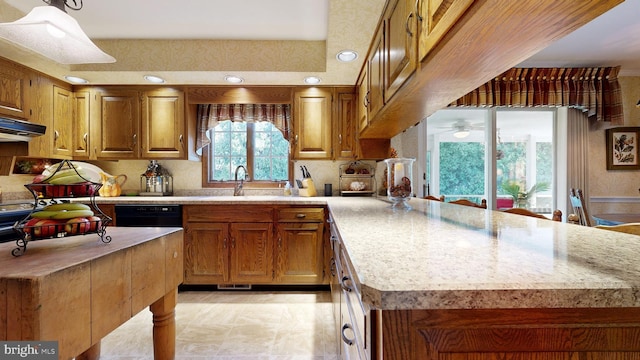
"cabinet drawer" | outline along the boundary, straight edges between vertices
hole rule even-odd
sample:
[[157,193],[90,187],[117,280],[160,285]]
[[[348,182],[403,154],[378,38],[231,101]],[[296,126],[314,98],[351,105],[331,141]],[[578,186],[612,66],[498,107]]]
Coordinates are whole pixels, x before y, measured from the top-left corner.
[[284,208],[278,210],[278,222],[324,222],[324,208]]
[[191,205],[187,206],[183,206],[183,221],[188,222],[273,222],[273,210],[270,206],[240,205],[228,206],[230,205]]

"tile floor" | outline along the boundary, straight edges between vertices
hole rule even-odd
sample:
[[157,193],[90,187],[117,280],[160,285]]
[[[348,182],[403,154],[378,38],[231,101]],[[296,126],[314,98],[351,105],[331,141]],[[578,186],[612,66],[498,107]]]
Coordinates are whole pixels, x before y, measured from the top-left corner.
[[[187,291],[178,293],[178,304],[176,308],[176,359],[261,360],[337,360],[336,350],[337,346],[330,293],[326,291],[282,291],[276,292],[239,290],[235,291]],[[102,340],[100,360],[153,360],[152,333],[152,315],[146,308]]]

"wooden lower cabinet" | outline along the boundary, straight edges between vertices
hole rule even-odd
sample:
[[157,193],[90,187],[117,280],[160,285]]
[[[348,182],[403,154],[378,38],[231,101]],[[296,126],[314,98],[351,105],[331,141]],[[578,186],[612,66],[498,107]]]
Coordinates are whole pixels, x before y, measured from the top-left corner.
[[[199,285],[213,285],[292,284],[301,285],[322,284],[324,280],[324,208],[289,209],[270,206],[185,205],[183,209],[185,234],[184,269],[184,284]],[[283,215],[287,222],[277,222]]]
[[324,280],[324,208],[287,208],[278,210],[278,220],[277,227],[278,236],[276,252],[276,275],[275,282],[281,284],[321,284]]

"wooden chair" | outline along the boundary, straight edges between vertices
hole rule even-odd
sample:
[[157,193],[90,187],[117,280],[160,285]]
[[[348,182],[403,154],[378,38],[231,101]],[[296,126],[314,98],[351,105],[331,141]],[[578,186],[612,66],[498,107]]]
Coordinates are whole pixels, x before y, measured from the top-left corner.
[[[522,208],[512,208],[508,209],[502,210],[503,212],[521,215],[537,218],[549,220],[550,219],[541,214]],[[562,212],[559,210],[554,210],[552,218],[553,221],[562,221]]]
[[585,205],[584,197],[581,189],[577,189],[571,188],[569,195],[570,201],[574,211],[574,213],[578,216],[580,225],[587,226],[591,227],[593,225],[591,218],[587,209]]
[[631,234],[638,235],[640,235],[640,223],[623,223],[625,224],[613,225],[598,225],[594,227],[596,228],[608,230]]
[[444,202],[445,197],[442,194],[440,197],[436,197],[431,195],[428,195],[424,197],[424,199],[436,201]]
[[480,204],[478,204],[469,200],[465,199],[461,199],[457,200],[448,202],[451,204],[455,204],[459,205],[468,206],[486,209],[487,207],[487,203],[486,199],[482,199]]

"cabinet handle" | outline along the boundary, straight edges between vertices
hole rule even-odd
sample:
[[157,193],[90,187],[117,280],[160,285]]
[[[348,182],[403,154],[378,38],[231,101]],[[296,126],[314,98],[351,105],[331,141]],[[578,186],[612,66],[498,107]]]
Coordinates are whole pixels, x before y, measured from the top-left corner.
[[339,144],[342,144],[342,136],[340,133],[338,136],[339,140]]
[[352,292],[352,288],[345,283],[348,281],[350,282],[352,280],[347,276],[343,276],[340,282],[340,284],[341,288],[345,291],[350,292]]
[[137,134],[133,134],[133,145],[137,145]]
[[342,327],[341,333],[342,341],[348,345],[351,346],[353,345],[355,338],[351,339],[348,338],[345,333],[345,330],[350,330],[355,334],[351,325],[347,323],[345,323]]
[[306,214],[302,213],[298,213],[297,215],[296,213],[296,218],[301,219],[302,219],[306,217]]
[[421,22],[423,21],[423,17],[421,16],[420,9],[420,0],[416,0],[415,7],[417,20]]
[[370,91],[367,91],[367,92],[364,99],[364,106],[367,107],[369,106],[370,102],[369,97]]
[[231,248],[235,248],[235,239],[233,238],[231,238]]
[[296,134],[294,140],[294,145],[297,145],[299,136],[300,135]]
[[337,274],[337,269],[336,262],[334,258],[331,258],[330,265],[330,271],[332,276],[336,276]]
[[88,142],[87,139],[88,141],[88,133],[85,133],[83,137],[83,141],[85,145],[86,146]]
[[56,130],[54,130],[54,141],[57,141],[59,137],[59,132]]
[[413,16],[414,16],[412,11],[408,16],[406,22],[405,26],[406,30],[406,33],[411,37],[413,37],[413,34],[410,28],[410,21]]
[[278,239],[278,248],[281,249],[282,247],[282,239],[280,236]]
[[227,240],[228,242],[227,238],[224,238],[223,241],[223,249],[226,249],[227,247]]
[[179,142],[182,148],[183,146],[184,148],[183,135],[184,134],[180,134],[179,137]]

